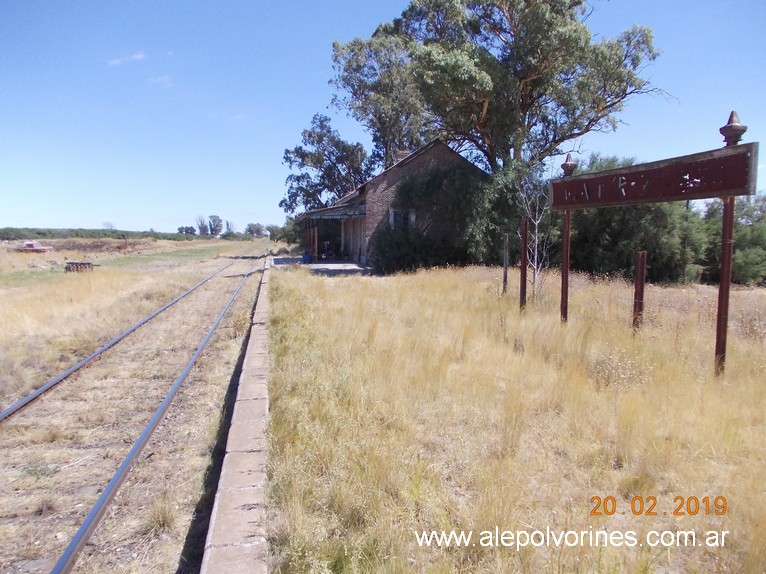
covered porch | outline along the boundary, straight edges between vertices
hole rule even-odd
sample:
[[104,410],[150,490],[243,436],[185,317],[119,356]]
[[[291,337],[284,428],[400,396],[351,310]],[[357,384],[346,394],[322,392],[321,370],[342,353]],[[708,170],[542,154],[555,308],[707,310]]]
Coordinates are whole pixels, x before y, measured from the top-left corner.
[[[303,226],[306,251],[313,261],[324,259],[352,261],[364,265],[366,260],[366,246],[364,238],[365,203],[359,203],[350,205],[338,205],[306,212],[297,218],[297,222]],[[334,232],[328,227],[327,223],[336,223],[337,227]],[[328,234],[332,234],[332,238],[328,239]]]

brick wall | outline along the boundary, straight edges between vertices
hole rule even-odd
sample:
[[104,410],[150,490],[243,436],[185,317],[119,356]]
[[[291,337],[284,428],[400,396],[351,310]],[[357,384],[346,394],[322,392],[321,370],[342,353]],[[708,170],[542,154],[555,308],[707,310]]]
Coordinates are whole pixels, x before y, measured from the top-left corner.
[[397,185],[406,178],[424,176],[436,168],[444,169],[461,166],[473,165],[442,142],[436,141],[429,144],[413,155],[385,171],[369,182],[366,197],[366,211],[364,231],[364,240],[368,256],[373,257],[375,253],[371,253],[371,240],[375,233],[389,226],[389,209],[395,201]]

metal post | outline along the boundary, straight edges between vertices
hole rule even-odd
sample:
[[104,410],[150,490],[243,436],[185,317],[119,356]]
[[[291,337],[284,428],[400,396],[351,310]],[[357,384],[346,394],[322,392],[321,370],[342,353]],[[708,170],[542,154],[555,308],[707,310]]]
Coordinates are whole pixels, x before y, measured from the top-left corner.
[[526,307],[527,291],[528,254],[528,220],[525,216],[522,220],[520,233],[521,235],[521,250],[520,273],[520,309],[522,310]]
[[[723,198],[723,209],[721,259],[716,334],[715,363],[715,372],[717,376],[724,373],[725,367],[729,302],[733,248],[734,204],[734,197]],[[736,145],[748,128],[740,123],[736,111],[731,111],[727,124],[719,129],[724,138],[727,147]]]
[[509,260],[509,237],[507,232],[503,234],[503,282],[502,293],[506,295],[507,289],[507,283]]
[[722,236],[720,273],[716,332],[715,369],[716,375],[723,374],[725,367],[728,320],[731,274],[731,267],[733,251],[734,196],[723,199]]
[[[566,323],[568,319],[568,291],[569,279],[570,245],[571,215],[570,209],[566,209],[564,213],[564,221],[561,274],[561,300],[560,307],[561,321]],[[577,164],[571,159],[571,154],[568,154],[565,161],[561,166],[564,173],[564,177],[569,177],[573,174]]]
[[571,212],[568,208],[564,213],[564,228],[562,254],[561,281],[561,298],[560,309],[561,321],[565,323],[568,321],[568,297],[569,275],[570,251]]
[[634,332],[638,330],[641,326],[643,321],[644,301],[644,292],[646,272],[647,251],[637,251],[636,256],[634,282],[634,300],[632,324]]

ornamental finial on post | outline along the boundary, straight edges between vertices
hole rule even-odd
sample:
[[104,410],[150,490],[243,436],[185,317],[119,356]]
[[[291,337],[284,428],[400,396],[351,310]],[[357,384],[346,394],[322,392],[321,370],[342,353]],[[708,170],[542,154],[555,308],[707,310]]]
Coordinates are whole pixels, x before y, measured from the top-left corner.
[[719,129],[719,132],[723,135],[727,147],[735,145],[742,139],[742,135],[747,131],[747,126],[743,125],[739,122],[738,114],[734,111],[732,111],[729,117],[727,124]]
[[571,154],[567,154],[565,162],[561,166],[565,177],[569,177],[572,176],[578,164],[572,160]]

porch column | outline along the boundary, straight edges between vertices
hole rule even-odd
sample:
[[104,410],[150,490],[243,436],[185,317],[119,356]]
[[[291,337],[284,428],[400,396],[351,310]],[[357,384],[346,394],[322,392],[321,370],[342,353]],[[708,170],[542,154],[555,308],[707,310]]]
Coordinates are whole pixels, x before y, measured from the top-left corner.
[[354,248],[353,246],[354,251],[355,263],[361,263],[361,220],[357,220],[355,227]]

